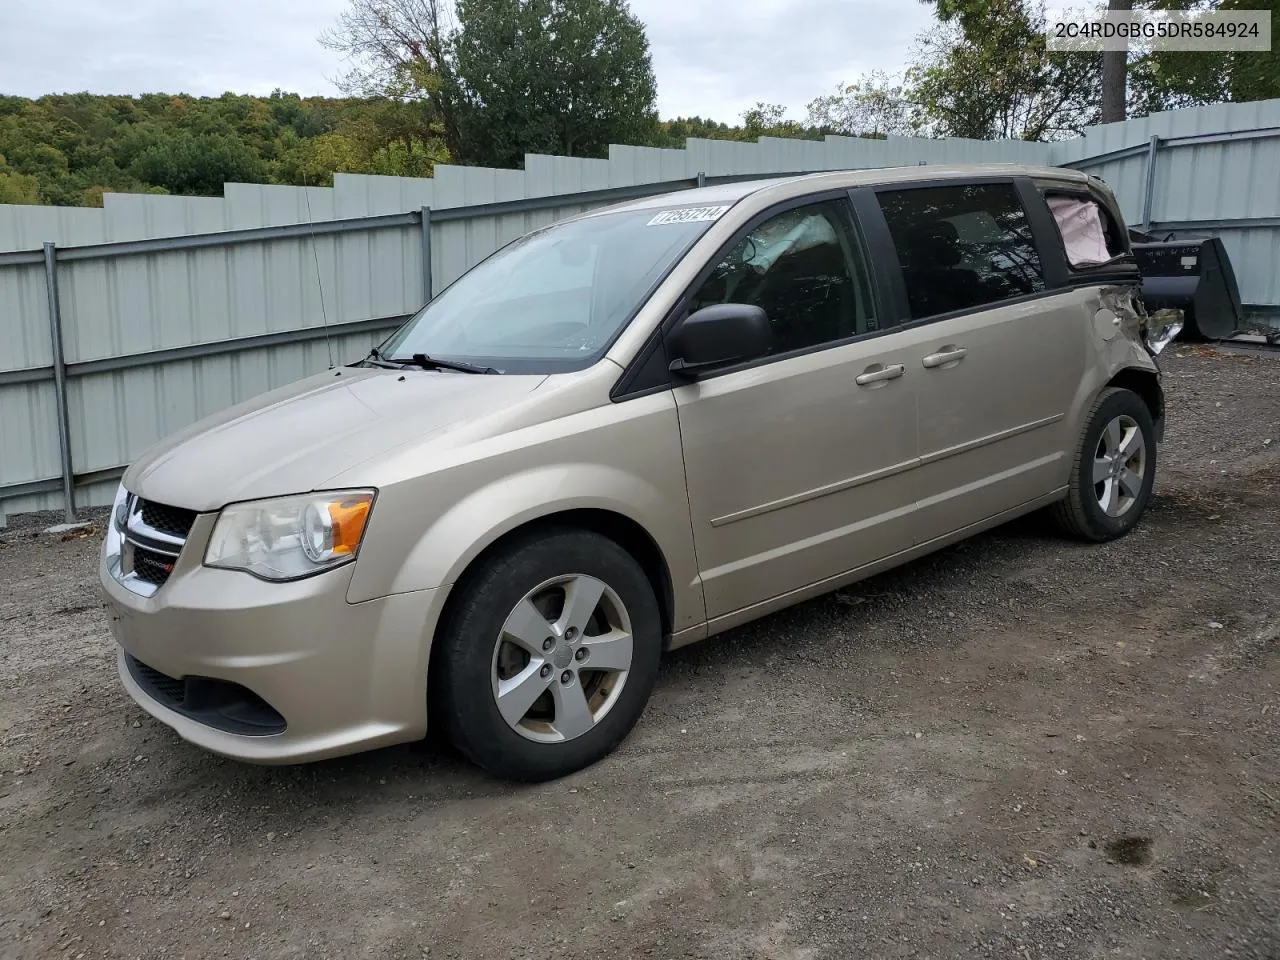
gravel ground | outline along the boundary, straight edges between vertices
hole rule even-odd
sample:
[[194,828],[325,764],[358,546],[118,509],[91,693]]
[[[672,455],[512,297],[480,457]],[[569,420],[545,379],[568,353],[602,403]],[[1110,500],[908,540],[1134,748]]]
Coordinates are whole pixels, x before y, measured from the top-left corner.
[[1167,358],[1170,421],[1156,497],[1146,522],[1122,543],[1080,546],[1051,537],[1034,518],[669,657],[648,713],[622,749],[598,766],[561,782],[524,788],[491,781],[435,747],[417,745],[285,770],[246,766],[199,753],[138,710],[119,687],[93,578],[98,539],[40,535],[37,518],[17,519],[0,537],[0,864],[0,957],[233,957],[582,958],[1109,957],[1280,958],[1280,360],[1178,346]]

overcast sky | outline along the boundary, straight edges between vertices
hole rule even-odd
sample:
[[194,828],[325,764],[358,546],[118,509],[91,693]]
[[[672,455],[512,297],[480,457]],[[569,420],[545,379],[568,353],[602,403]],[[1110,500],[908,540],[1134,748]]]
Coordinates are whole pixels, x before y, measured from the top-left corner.
[[[347,5],[343,0],[0,0],[0,92],[26,96],[86,90],[97,93],[181,92],[214,96],[227,91],[265,95],[276,88],[307,94],[335,94],[332,79],[342,72],[343,63],[315,39]],[[916,34],[930,24],[929,8],[916,0],[632,0],[632,10],[646,23],[659,90],[661,116],[699,115],[733,123],[755,101],[786,103],[798,120],[809,100],[871,69],[900,72]]]

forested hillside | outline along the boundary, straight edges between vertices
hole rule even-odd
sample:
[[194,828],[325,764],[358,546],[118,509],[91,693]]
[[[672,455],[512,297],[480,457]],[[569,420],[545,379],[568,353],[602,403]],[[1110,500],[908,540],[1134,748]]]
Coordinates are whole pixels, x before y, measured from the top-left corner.
[[[334,171],[423,176],[450,157],[441,139],[433,134],[426,104],[380,99],[305,98],[278,92],[266,98],[228,94],[215,99],[157,94],[135,97],[80,94],[29,99],[0,96],[0,203],[45,203],[67,205],[100,205],[103,191],[219,195],[226,181],[317,185],[330,183]],[[752,140],[767,130],[750,115],[748,124],[735,126],[694,118],[655,122],[645,141],[651,145],[680,147],[689,136]],[[793,124],[792,135],[816,135]]]

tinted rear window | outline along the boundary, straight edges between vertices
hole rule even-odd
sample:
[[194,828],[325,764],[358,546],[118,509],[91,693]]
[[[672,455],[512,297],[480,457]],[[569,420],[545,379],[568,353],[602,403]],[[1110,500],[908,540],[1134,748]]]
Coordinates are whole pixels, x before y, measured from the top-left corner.
[[1042,291],[1046,288],[1041,263],[1026,213],[1012,184],[979,184],[887,191],[878,194],[904,275],[913,319],[919,319],[970,309]]

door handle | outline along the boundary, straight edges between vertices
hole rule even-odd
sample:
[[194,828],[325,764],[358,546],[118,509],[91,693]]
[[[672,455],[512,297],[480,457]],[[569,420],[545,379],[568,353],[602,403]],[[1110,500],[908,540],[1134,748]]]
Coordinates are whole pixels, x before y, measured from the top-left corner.
[[967,350],[962,347],[949,347],[923,358],[923,367],[931,369],[941,367],[961,361],[967,354]]
[[895,364],[874,369],[870,369],[857,377],[855,382],[861,386],[868,386],[896,379],[904,375],[905,371],[905,366],[901,364]]

